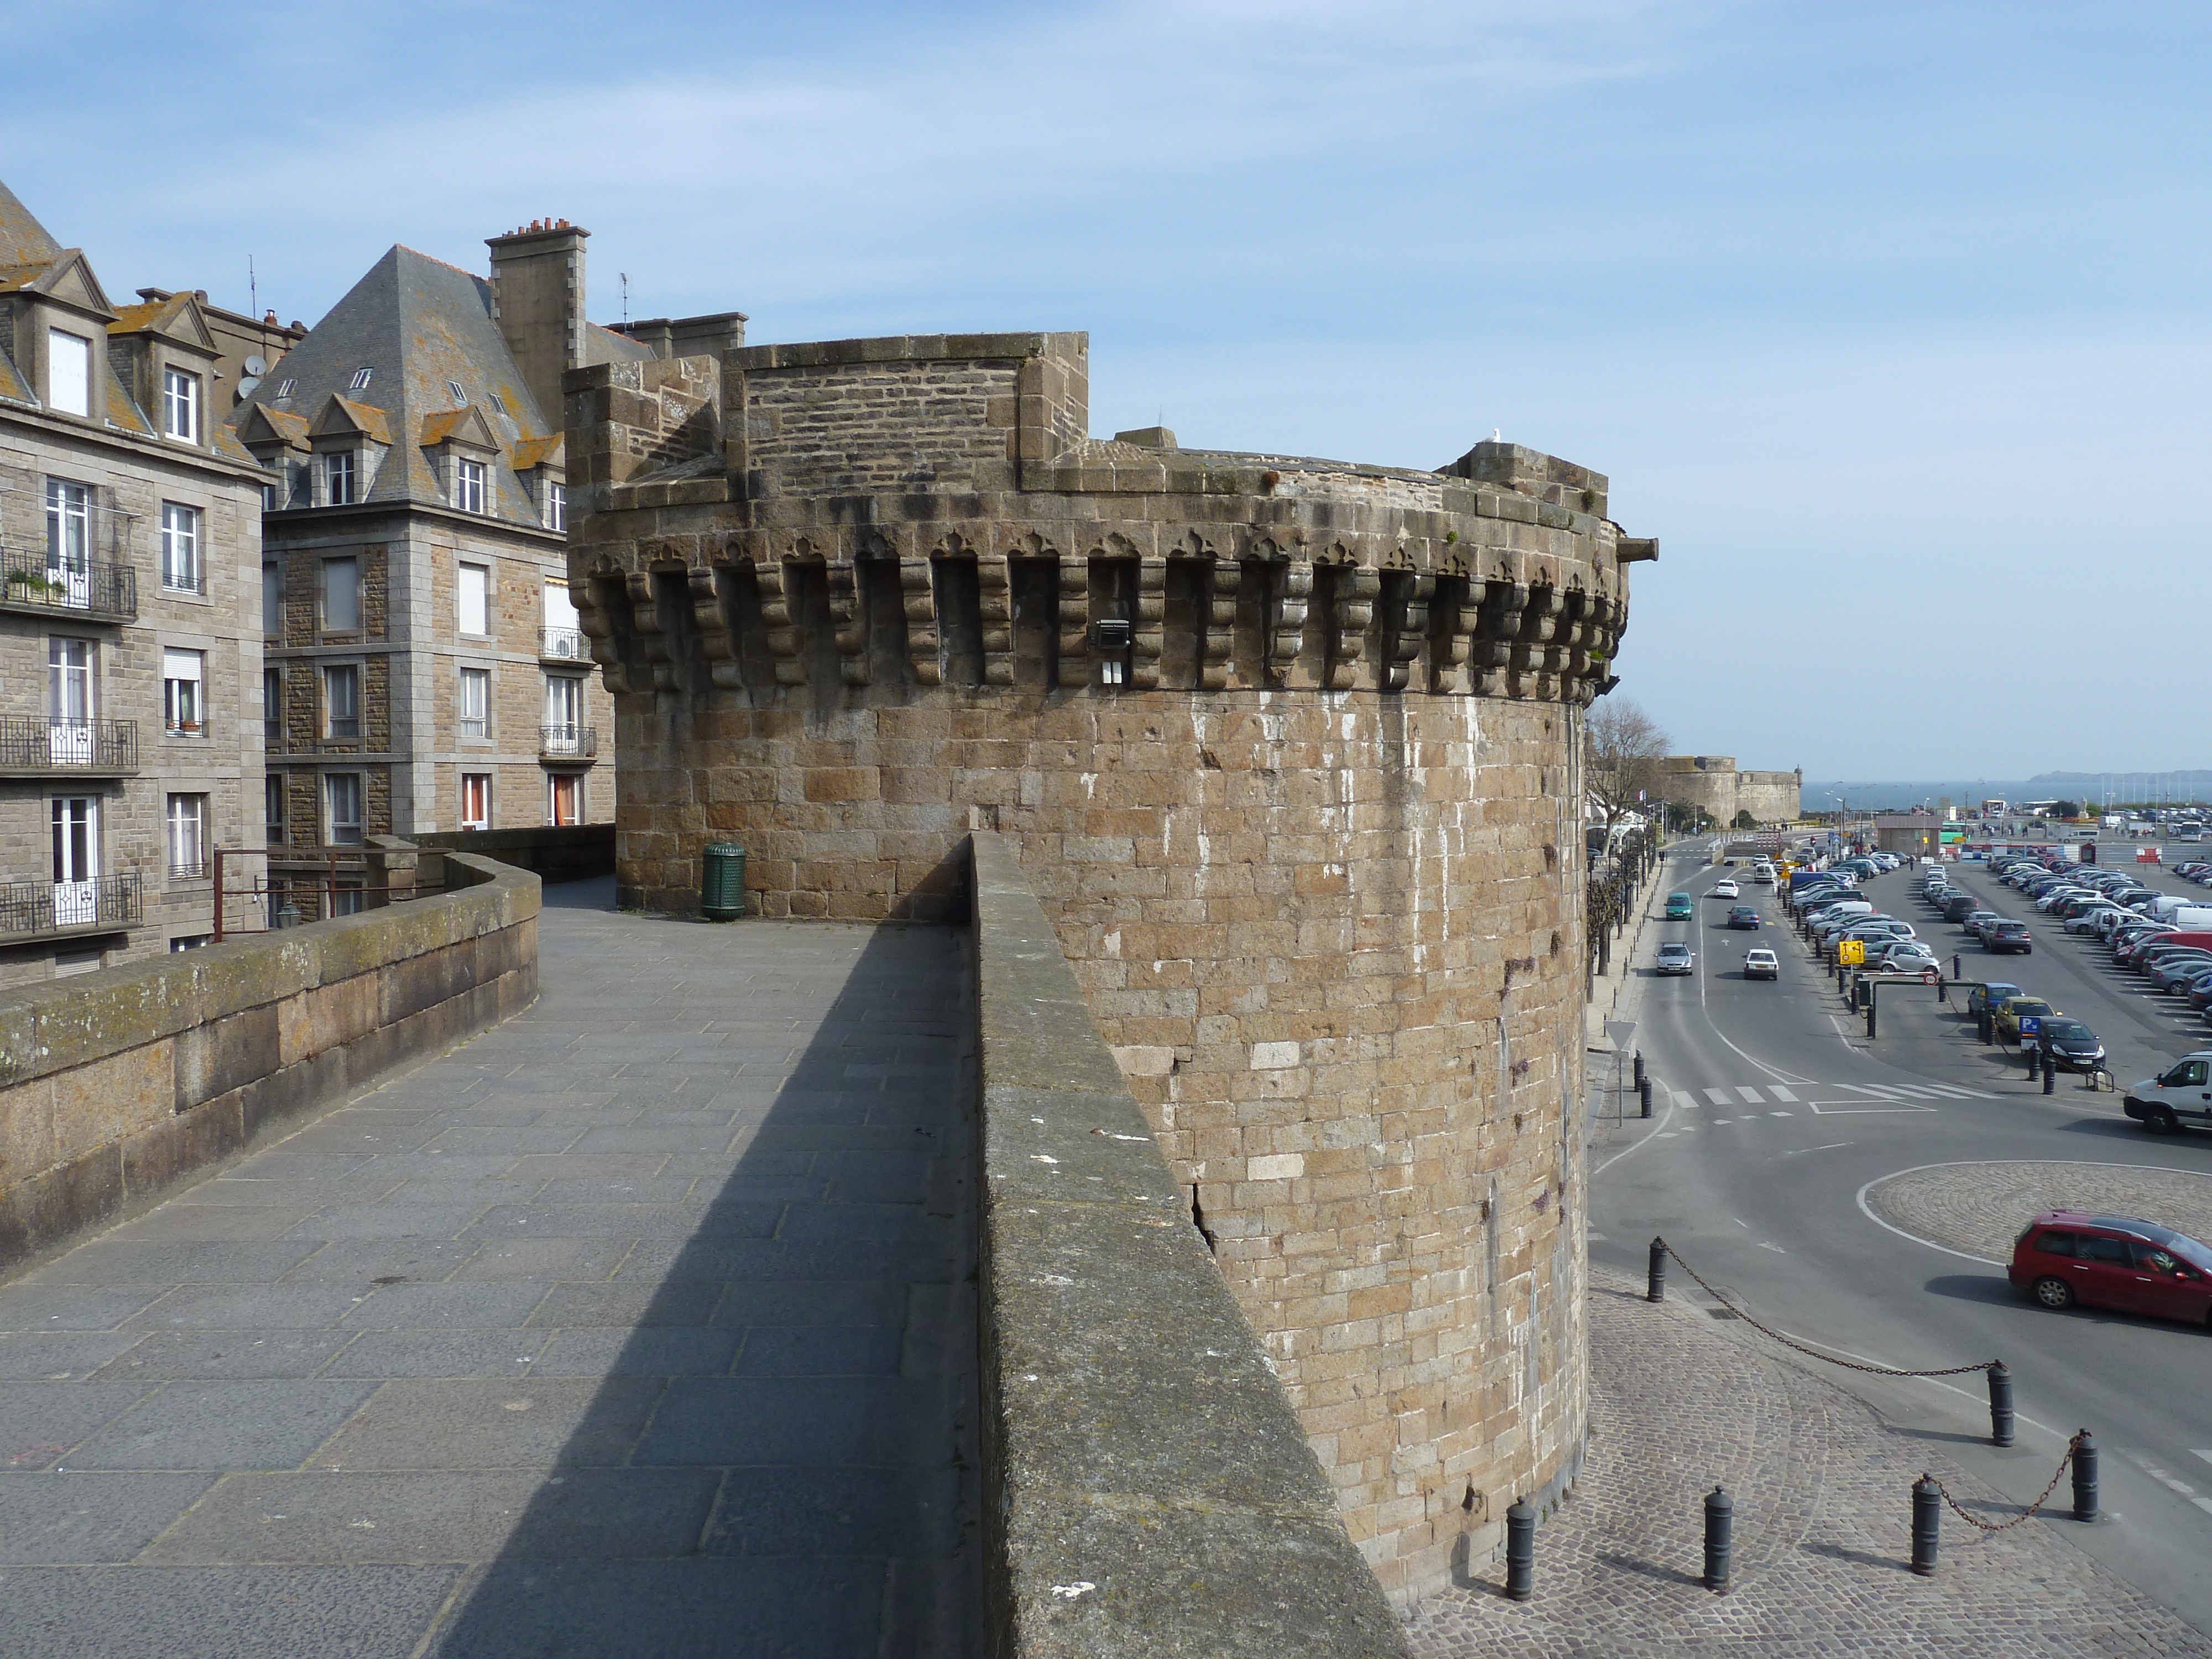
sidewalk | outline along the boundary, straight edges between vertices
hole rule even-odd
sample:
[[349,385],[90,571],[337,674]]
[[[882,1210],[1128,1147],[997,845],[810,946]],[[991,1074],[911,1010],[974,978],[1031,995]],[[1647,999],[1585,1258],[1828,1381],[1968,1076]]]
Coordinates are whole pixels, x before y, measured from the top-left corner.
[[[1691,1652],[1766,1659],[1925,1653],[1949,1659],[2022,1659],[2136,1655],[2207,1659],[2212,1641],[2105,1571],[2068,1542],[2063,1482],[2057,1520],[2033,1522],[1985,1540],[1946,1513],[1938,1576],[1923,1579],[1910,1573],[1910,1484],[1926,1469],[1972,1510],[2002,1521],[2019,1512],[1943,1458],[1941,1436],[1889,1430],[1868,1408],[1755,1333],[1677,1298],[1655,1307],[1643,1300],[1641,1285],[1594,1266],[1589,1313],[1593,1401],[1589,1455],[1574,1493],[1536,1536],[1536,1597],[1522,1605],[1502,1597],[1503,1565],[1484,1568],[1476,1584],[1429,1599],[1409,1634],[1422,1659],[1509,1654],[1559,1659],[1651,1659]],[[1702,1498],[1718,1480],[1735,1498],[1734,1589],[1722,1596],[1702,1589]]]
[[977,1624],[972,1127],[963,1080],[959,938],[951,930],[755,922],[718,927],[613,913],[611,883],[548,888],[540,929],[543,995],[528,1011],[0,1289],[0,1591],[10,1659],[413,1659],[416,1655],[966,1655]]

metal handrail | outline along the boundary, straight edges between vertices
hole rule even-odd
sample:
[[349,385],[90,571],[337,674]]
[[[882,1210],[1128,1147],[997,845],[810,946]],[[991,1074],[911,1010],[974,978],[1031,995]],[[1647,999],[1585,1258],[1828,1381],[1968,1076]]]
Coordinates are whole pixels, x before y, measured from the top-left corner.
[[139,765],[137,724],[131,720],[69,720],[33,716],[0,715],[0,772],[50,771],[135,772]]
[[140,876],[134,872],[82,882],[20,881],[0,884],[0,937],[24,937],[90,927],[118,928],[138,925],[143,916],[143,888]]
[[596,756],[596,732],[594,728],[572,724],[544,726],[540,727],[540,756],[565,758],[589,758]]
[[592,660],[588,637],[580,629],[542,627],[539,630],[539,653],[540,659],[583,662]]
[[44,552],[20,550],[0,550],[0,602],[61,612],[84,611],[135,618],[137,615],[136,570],[128,563],[88,561],[73,567],[52,564]]

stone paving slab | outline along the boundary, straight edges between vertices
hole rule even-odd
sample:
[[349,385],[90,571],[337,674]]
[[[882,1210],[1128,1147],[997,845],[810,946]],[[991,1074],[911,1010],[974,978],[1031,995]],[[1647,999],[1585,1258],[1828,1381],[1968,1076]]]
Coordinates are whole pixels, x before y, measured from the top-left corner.
[[757,922],[720,927],[614,914],[607,890],[550,888],[540,924],[542,998],[527,1012],[0,1289],[0,1651],[11,1658],[481,1659],[513,1655],[961,1656],[981,1651],[973,1254],[974,1141],[959,935],[945,930]]
[[[2212,1640],[2136,1592],[2064,1540],[2069,1521],[2032,1522],[1980,1542],[1947,1515],[1938,1576],[1923,1579],[1910,1573],[1910,1484],[1926,1468],[1971,1509],[2000,1522],[2019,1511],[1942,1457],[1938,1442],[1885,1427],[1869,1409],[1738,1324],[1717,1322],[1688,1303],[1646,1304],[1638,1283],[1594,1263],[1589,1322],[1593,1399],[1589,1455],[1574,1493],[1537,1533],[1536,1596],[1520,1605],[1503,1598],[1503,1565],[1478,1567],[1468,1585],[1426,1600],[1409,1634],[1422,1659],[1507,1655],[1540,1659],[1662,1659],[1688,1654],[1780,1659],[1924,1653],[1947,1659],[2064,1659],[2121,1655],[2212,1659]],[[1718,1596],[1702,1588],[1702,1497],[1717,1480],[1735,1498],[1735,1589]]]

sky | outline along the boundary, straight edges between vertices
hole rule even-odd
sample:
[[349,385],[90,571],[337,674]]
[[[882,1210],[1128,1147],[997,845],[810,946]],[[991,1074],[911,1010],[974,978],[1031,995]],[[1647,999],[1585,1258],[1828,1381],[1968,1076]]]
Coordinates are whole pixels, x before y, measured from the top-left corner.
[[1662,554],[1635,570],[1620,686],[1686,750],[1826,777],[2002,776],[2200,766],[2208,343],[2212,9],[2179,4],[1864,3],[1235,0],[1050,4],[581,4],[472,0],[331,9],[0,1],[16,61],[42,64],[0,100],[0,174],[63,244],[84,246],[109,290],[197,287],[239,310],[250,298],[313,324],[394,240],[482,271],[484,238],[541,216],[588,227],[592,314],[644,317],[743,309],[753,342],[974,330],[1088,329],[1094,434],[1165,422],[1185,444],[1433,467],[1493,432],[1608,474],[1613,516]]

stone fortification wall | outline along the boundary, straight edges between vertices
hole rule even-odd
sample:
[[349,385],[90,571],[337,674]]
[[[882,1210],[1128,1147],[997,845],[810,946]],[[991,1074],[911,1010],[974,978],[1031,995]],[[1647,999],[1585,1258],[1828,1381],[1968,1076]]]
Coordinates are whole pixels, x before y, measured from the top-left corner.
[[617,696],[617,872],[626,902],[688,910],[708,841],[745,844],[752,897],[770,915],[956,918],[969,827],[1006,836],[1169,1159],[1193,1220],[1276,1364],[1357,1541],[1386,1588],[1404,1597],[1447,1580],[1455,1555],[1492,1549],[1511,1499],[1556,1492],[1577,1465],[1584,1414],[1580,1167],[1582,860],[1576,855],[1583,708],[1610,682],[1631,562],[1653,552],[1605,519],[1605,479],[1551,457],[1492,443],[1435,472],[1085,438],[1083,336],[845,342],[576,370],[567,380],[576,507],[570,566],[593,650]]
[[988,1651],[1005,1659],[1185,1651],[1224,1659],[1405,1659],[1404,1636],[1340,1519],[1333,1493],[1263,1349],[1185,1218],[1185,1200],[1118,1070],[1010,845],[994,834],[972,836],[972,922],[983,1175],[980,1248]]
[[1659,791],[1668,799],[1699,807],[1724,826],[1732,824],[1738,812],[1748,810],[1758,824],[1795,823],[1800,815],[1800,775],[1795,772],[1739,770],[1732,756],[1674,756],[1662,761]]
[[452,1044],[526,1005],[536,995],[539,878],[487,860],[454,853],[443,858],[449,891],[362,914],[107,969],[0,997],[0,1268],[158,1192],[179,1177],[242,1149],[270,1125],[343,1097],[395,1065]]

